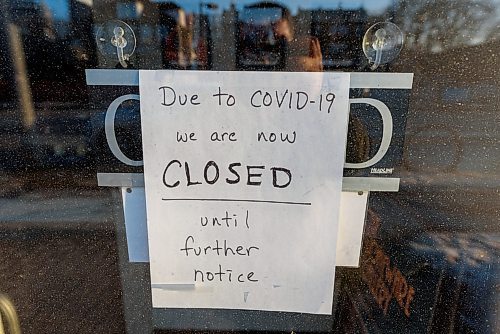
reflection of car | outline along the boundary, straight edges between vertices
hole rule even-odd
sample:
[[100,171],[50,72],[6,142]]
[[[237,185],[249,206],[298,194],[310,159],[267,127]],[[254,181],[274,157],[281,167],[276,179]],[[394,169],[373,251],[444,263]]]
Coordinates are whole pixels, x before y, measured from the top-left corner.
[[441,284],[437,285],[435,311],[433,315],[431,325],[434,332],[448,332],[452,331],[463,333],[495,333],[495,322],[499,320],[488,310],[497,309],[500,305],[496,293],[495,277],[499,276],[498,260],[500,253],[500,239],[496,236],[485,233],[429,233],[411,244],[411,249],[426,259],[432,259],[432,267]]
[[[450,200],[441,199],[435,207],[426,207],[424,212],[429,212],[428,217],[420,217],[419,213],[425,202],[416,200],[419,196],[415,193],[386,194],[371,194],[359,270],[342,269],[338,272],[344,279],[340,290],[339,321],[350,325],[338,332],[389,333],[497,333],[500,324],[495,311],[500,305],[497,295],[497,278],[499,274],[500,240],[498,233],[486,231],[488,224],[497,220],[496,213],[479,220],[457,212],[457,217],[449,217],[446,213],[450,206],[462,196],[456,195]],[[478,231],[471,234],[471,227]],[[456,205],[463,210],[464,204]]]
[[33,158],[38,166],[43,167],[57,166],[60,167],[84,164],[89,161],[89,137],[90,131],[89,112],[85,110],[76,111],[71,107],[65,109],[63,105],[60,110],[52,110],[49,112],[39,112],[30,136],[28,136],[28,144],[32,153]]
[[13,107],[10,109],[0,111],[0,169],[9,169],[14,170],[21,167],[31,165],[29,148],[24,144],[23,139],[24,133],[25,131],[20,119],[16,114],[16,109]]

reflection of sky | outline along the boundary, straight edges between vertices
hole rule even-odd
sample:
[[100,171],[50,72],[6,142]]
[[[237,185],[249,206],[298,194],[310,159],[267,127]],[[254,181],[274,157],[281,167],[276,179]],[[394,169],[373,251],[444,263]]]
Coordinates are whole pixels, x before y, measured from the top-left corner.
[[241,20],[246,22],[251,21],[256,24],[269,24],[276,21],[281,18],[281,9],[275,8],[267,8],[265,9],[257,9],[259,10],[251,9],[247,9],[241,13]]
[[54,20],[62,20],[67,21],[70,19],[70,15],[69,0],[39,0],[35,2],[37,2],[46,6],[50,11]]
[[[355,9],[363,7],[370,12],[378,14],[384,10],[392,4],[394,0],[378,0],[372,1],[364,0],[355,1],[325,0],[312,0],[308,1],[300,0],[286,0],[277,2],[288,7],[295,15],[299,8],[304,9],[334,9],[339,7],[346,9]],[[69,0],[34,0],[41,4],[45,4],[50,11],[54,19],[68,21],[70,15]],[[216,3],[219,7],[217,12],[228,8],[233,1],[238,9],[242,9],[246,5],[258,3],[258,0],[243,0],[239,1],[223,0],[217,0],[213,1],[207,0],[202,3]],[[200,0],[184,0],[182,1],[173,1],[180,5],[187,11],[197,12],[199,10]],[[79,0],[82,2],[91,5],[92,0]],[[152,2],[167,2],[163,1],[153,0]],[[210,10],[204,9],[208,12]]]
[[[299,8],[302,9],[334,9],[339,7],[339,5],[344,9],[357,9],[363,7],[370,12],[380,13],[381,12],[393,3],[393,0],[376,0],[372,1],[366,0],[365,1],[361,0],[314,0],[307,1],[301,0],[288,0],[284,1],[274,1],[291,9],[292,14],[296,14]],[[202,2],[207,3],[215,3],[219,5],[219,10],[229,8],[231,2],[235,3],[237,9],[241,9],[243,6],[260,2],[259,0],[242,0],[238,1],[224,0],[220,0],[212,1],[208,0]],[[196,0],[187,0],[183,1],[176,1],[177,4],[181,4],[184,9],[188,11],[198,11],[199,7],[200,1]],[[164,1],[152,0],[155,2],[166,2]]]

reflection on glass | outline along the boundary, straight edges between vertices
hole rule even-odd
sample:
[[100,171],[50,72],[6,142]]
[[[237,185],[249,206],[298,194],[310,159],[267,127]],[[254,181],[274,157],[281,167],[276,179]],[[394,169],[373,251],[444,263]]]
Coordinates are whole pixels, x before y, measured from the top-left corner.
[[287,50],[286,45],[291,41],[290,15],[289,11],[285,7],[278,5],[266,3],[263,3],[245,7],[241,13],[239,26],[238,39],[238,67],[242,69],[248,68],[248,69],[261,67],[271,69],[283,69]]
[[[498,286],[499,212],[498,184],[500,167],[499,96],[500,3],[496,0],[390,1],[247,1],[46,0],[42,1],[0,0],[0,238],[3,267],[13,269],[13,278],[1,271],[0,290],[10,296],[18,309],[23,333],[81,330],[122,333],[135,322],[125,315],[120,263],[120,218],[114,216],[121,204],[111,190],[97,188],[96,174],[98,166],[109,163],[102,123],[105,107],[97,94],[90,96],[84,73],[85,68],[116,68],[118,62],[98,54],[94,33],[107,21],[121,18],[135,30],[137,45],[130,67],[150,69],[318,71],[371,71],[362,49],[363,34],[376,22],[393,22],[401,28],[406,40],[400,56],[375,71],[414,73],[406,130],[398,135],[405,141],[402,166],[391,176],[401,178],[401,191],[393,194],[371,193],[363,258],[371,264],[342,274],[345,279],[336,293],[340,301],[334,320],[349,332],[500,332],[494,286]],[[355,114],[350,123],[350,159],[365,161],[377,150],[380,140],[380,121],[375,117],[364,118]],[[117,114],[117,139],[126,153],[137,160],[141,158],[140,123],[137,104],[123,104]],[[371,97],[375,90],[354,91],[355,97]],[[398,101],[390,90],[385,93],[397,108]],[[136,313],[150,317],[146,306]],[[136,280],[147,283],[146,273]]]

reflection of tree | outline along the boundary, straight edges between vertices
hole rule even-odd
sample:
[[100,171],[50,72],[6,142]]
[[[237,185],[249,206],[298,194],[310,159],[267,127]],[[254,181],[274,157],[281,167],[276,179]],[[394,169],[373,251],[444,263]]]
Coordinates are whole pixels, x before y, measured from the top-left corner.
[[399,0],[398,12],[405,14],[400,19],[400,26],[406,35],[406,41],[407,47],[424,51],[437,51],[453,47],[470,44],[485,39],[490,32],[491,23],[495,18],[495,7],[491,0],[439,0],[429,1]]

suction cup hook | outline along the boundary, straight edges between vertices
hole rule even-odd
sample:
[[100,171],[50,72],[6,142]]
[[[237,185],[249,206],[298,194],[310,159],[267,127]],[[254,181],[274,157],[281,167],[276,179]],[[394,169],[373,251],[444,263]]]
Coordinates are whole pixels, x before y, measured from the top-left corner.
[[399,54],[403,45],[403,34],[399,27],[393,23],[389,22],[380,22],[371,26],[364,35],[363,42],[363,50],[365,55],[372,64],[371,69],[374,70],[382,64],[387,64],[396,58]]
[[116,59],[117,57],[120,64],[123,68],[127,68],[128,64],[127,62],[132,54],[134,53],[136,45],[136,40],[135,35],[131,27],[125,22],[118,20],[111,20],[103,24],[98,30],[96,36],[96,43],[100,51],[104,57]]

